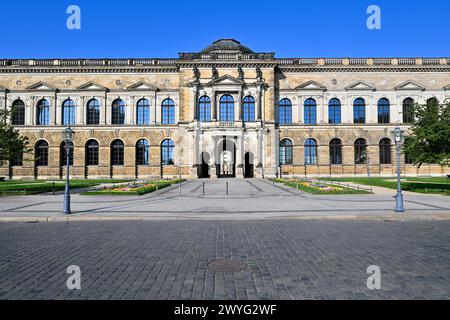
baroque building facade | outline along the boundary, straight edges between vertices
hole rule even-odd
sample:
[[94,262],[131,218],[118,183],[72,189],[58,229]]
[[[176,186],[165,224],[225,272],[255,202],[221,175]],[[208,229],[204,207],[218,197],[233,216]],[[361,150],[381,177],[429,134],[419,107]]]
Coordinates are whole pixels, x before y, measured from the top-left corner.
[[[143,178],[184,176],[188,178],[310,176],[392,175],[396,173],[394,148],[391,131],[398,125],[408,133],[413,117],[409,110],[414,103],[425,103],[427,99],[436,98],[441,102],[450,97],[450,58],[366,58],[362,59],[276,58],[274,53],[256,53],[233,39],[221,39],[197,53],[180,53],[178,59],[112,59],[0,60],[0,107],[13,110],[10,121],[29,140],[32,151],[0,168],[0,175],[15,178],[62,178],[65,171],[65,154],[64,129],[70,125],[74,131],[73,147],[70,154],[71,176],[81,178]],[[418,168],[402,156],[402,173],[409,175],[440,175],[450,173],[449,168],[427,163]]]

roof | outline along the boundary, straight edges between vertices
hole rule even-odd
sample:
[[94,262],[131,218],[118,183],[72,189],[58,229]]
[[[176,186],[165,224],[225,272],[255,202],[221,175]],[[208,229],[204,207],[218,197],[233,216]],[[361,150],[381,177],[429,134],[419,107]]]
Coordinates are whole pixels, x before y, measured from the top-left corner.
[[247,47],[243,45],[238,41],[234,39],[221,39],[214,42],[210,45],[204,49],[200,51],[200,53],[209,54],[233,53],[240,53],[249,54],[254,53],[252,50]]

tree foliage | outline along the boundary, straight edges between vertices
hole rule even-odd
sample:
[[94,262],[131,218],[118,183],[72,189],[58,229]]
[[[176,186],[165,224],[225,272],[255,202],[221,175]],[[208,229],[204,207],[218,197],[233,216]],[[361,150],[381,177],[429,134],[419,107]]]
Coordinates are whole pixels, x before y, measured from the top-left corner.
[[450,100],[440,104],[436,98],[427,100],[426,104],[420,105],[416,104],[413,111],[415,119],[410,131],[410,135],[405,139],[404,152],[407,157],[411,160],[413,164],[420,166],[425,163],[445,165],[450,165]]
[[19,131],[14,128],[10,125],[8,120],[11,114],[11,112],[4,109],[0,109],[0,166],[4,166],[6,162],[11,160],[20,159],[24,153],[27,153],[31,151],[28,147],[28,138],[20,135]]

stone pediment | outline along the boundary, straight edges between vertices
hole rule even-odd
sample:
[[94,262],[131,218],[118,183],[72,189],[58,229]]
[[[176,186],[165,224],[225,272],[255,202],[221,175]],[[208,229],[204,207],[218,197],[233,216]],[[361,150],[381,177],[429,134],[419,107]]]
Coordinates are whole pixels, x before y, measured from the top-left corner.
[[44,82],[40,81],[40,82],[34,84],[26,88],[26,90],[39,91],[57,91],[57,88],[48,84]]
[[126,88],[126,90],[135,91],[157,91],[158,89],[156,86],[152,85],[147,82],[143,80],[137,83],[130,86]]
[[244,81],[233,77],[229,75],[225,75],[221,77],[220,77],[209,82],[209,85],[239,85],[239,86],[244,84]]
[[375,87],[366,82],[362,81],[358,81],[358,82],[352,84],[346,87],[345,86],[345,90],[350,91],[359,91],[363,90],[370,91],[375,91],[376,89]]
[[424,87],[417,83],[413,81],[408,81],[406,82],[401,84],[395,87],[394,89],[398,91],[401,90],[406,90],[410,91],[411,90],[420,91],[424,91],[425,89]]
[[326,91],[327,89],[326,87],[322,85],[315,81],[311,81],[313,80],[309,81],[296,87],[295,90],[302,91]]
[[77,90],[90,91],[106,91],[109,89],[93,81],[90,82],[86,83],[77,88]]
[[[443,88],[445,91],[450,91],[450,84],[446,86]],[[0,90],[1,90],[1,89],[0,88]]]

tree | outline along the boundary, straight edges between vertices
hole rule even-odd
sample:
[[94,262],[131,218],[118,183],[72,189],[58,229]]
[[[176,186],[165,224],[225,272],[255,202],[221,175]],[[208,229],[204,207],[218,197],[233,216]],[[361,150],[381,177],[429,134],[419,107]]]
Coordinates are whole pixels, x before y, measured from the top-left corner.
[[0,166],[4,166],[6,162],[21,158],[23,154],[31,151],[28,147],[28,137],[21,136],[18,130],[14,129],[9,123],[8,119],[10,118],[11,112],[4,109],[0,109]]
[[415,120],[411,128],[409,136],[405,138],[404,152],[407,157],[411,160],[414,165],[420,166],[425,163],[445,165],[450,165],[450,101],[446,101],[441,104],[436,98],[432,98],[422,105],[416,104],[413,109]]

